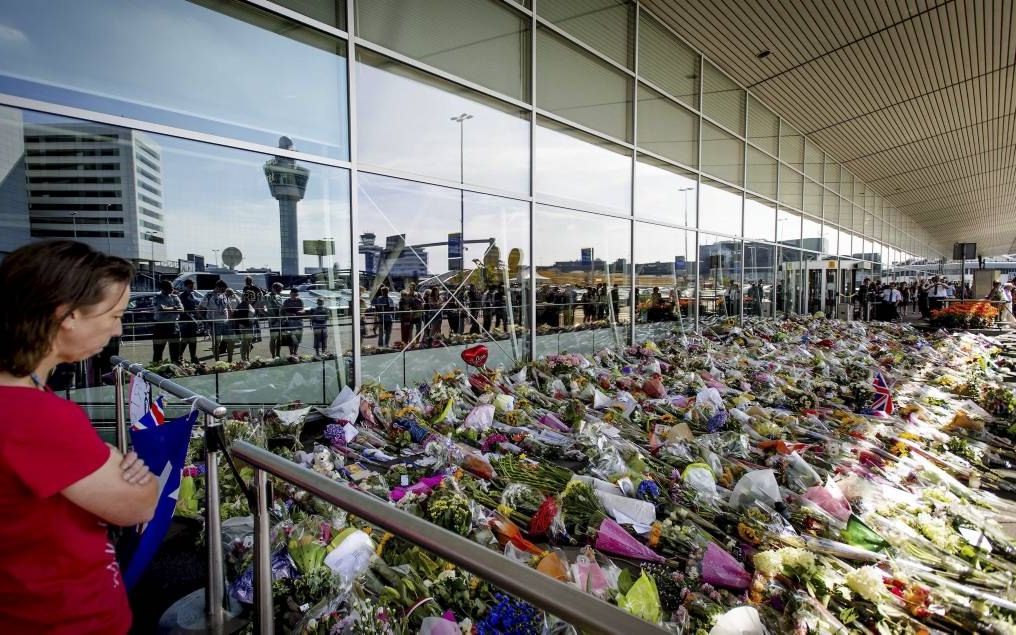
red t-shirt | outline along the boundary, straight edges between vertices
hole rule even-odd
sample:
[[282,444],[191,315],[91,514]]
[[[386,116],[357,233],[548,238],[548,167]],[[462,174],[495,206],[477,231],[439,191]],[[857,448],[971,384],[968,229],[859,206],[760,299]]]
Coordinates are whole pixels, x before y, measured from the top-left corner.
[[24,633],[39,635],[124,634],[130,629],[131,617],[124,586],[104,521],[67,500],[60,491],[96,471],[107,461],[111,450],[102,442],[82,409],[76,404],[40,390],[24,387],[0,387],[0,626],[3,634]]

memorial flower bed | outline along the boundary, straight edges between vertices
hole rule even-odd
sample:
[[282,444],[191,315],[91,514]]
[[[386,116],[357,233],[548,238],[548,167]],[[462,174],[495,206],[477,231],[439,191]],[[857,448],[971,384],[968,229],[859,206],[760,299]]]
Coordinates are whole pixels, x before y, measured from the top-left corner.
[[[510,371],[484,369],[482,351],[467,349],[476,370],[438,375],[423,385],[396,388],[368,385],[319,411],[295,404],[257,419],[236,418],[227,424],[227,436],[261,444],[290,459],[499,552],[675,633],[854,632],[868,633],[1015,632],[1016,604],[1008,598],[1016,565],[1016,547],[1001,526],[1016,519],[1016,506],[998,495],[1013,488],[992,469],[1016,461],[1012,443],[1016,398],[1000,383],[990,341],[974,335],[921,334],[906,326],[798,318],[705,329],[701,334],[587,355],[551,355]],[[273,562],[276,627],[281,633],[521,633],[566,632],[557,619],[412,545],[282,483],[275,484]],[[228,535],[230,592],[242,602],[252,602],[250,542],[245,499],[229,475],[222,474]],[[178,511],[195,515],[204,476],[195,464],[187,472]]]
[[931,325],[947,328],[974,329],[987,327],[993,324],[999,314],[999,309],[987,302],[962,302],[952,303],[945,308],[932,311]]

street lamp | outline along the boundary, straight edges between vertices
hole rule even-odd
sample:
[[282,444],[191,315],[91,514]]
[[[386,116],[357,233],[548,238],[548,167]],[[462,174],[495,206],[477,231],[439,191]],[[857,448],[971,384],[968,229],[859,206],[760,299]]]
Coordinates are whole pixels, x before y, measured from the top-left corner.
[[695,190],[693,187],[688,187],[684,188],[679,188],[678,192],[684,192],[684,225],[689,227],[688,218],[688,192]]
[[473,115],[466,113],[461,113],[460,115],[451,117],[450,120],[459,123],[460,139],[460,230],[459,237],[460,259],[460,269],[464,269],[465,258],[464,217],[464,191],[461,186],[464,185],[464,122],[469,119],[473,119]]
[[218,257],[218,253],[222,250],[216,249],[212,249],[215,259],[215,265],[217,269],[219,266]]

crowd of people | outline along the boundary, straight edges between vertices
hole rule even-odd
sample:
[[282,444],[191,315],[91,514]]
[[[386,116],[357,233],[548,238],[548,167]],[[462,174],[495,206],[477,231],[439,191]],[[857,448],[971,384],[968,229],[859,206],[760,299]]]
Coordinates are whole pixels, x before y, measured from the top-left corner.
[[238,292],[228,287],[227,283],[219,279],[213,290],[198,299],[193,280],[186,280],[182,291],[177,292],[169,281],[161,281],[160,293],[154,298],[153,330],[153,363],[161,362],[168,346],[170,361],[181,364],[186,353],[191,363],[199,363],[197,344],[202,335],[210,337],[212,356],[216,362],[223,357],[231,363],[236,353],[243,362],[250,360],[255,343],[263,340],[263,319],[267,322],[269,350],[270,357],[281,357],[285,348],[289,355],[296,355],[302,343],[306,324],[309,320],[313,336],[314,355],[323,355],[327,352],[329,311],[323,298],[317,298],[315,306],[306,309],[297,289],[292,289],[283,297],[283,285],[277,282],[267,290],[256,287],[251,277],[247,277],[243,289]]
[[[953,283],[943,276],[935,276],[930,278],[906,282],[882,282],[876,279],[864,278],[856,296],[860,305],[861,320],[897,321],[909,314],[919,315],[925,319],[931,319],[933,311],[941,309],[951,299],[966,300],[981,299],[975,298],[970,283]],[[1005,303],[1008,316],[1012,316],[1012,307],[1014,282],[995,281],[990,292],[983,299],[992,301]]]

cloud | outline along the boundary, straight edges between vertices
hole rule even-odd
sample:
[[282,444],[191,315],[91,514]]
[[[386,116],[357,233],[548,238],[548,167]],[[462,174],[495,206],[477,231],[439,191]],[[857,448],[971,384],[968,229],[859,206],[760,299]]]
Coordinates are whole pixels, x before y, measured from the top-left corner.
[[11,26],[0,24],[0,43],[4,44],[19,45],[27,44],[29,40],[23,32]]

